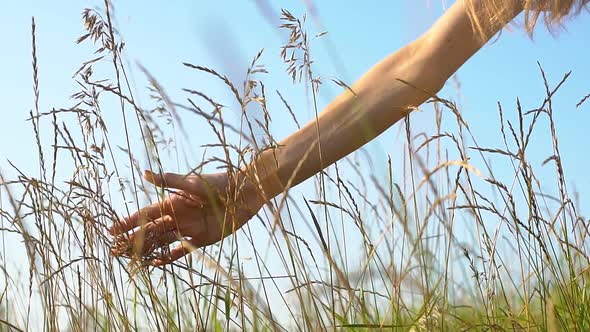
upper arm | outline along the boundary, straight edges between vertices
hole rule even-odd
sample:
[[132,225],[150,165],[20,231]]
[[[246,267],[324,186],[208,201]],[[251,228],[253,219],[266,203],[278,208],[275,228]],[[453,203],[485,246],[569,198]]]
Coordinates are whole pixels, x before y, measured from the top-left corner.
[[[472,23],[470,16],[470,10],[467,6],[467,2],[476,0],[458,0],[445,13],[426,33],[424,37],[425,41],[425,51],[431,61],[431,70],[446,81],[450,77],[496,33],[504,27],[504,24],[490,24],[485,26],[486,31],[491,32],[483,39],[477,29]],[[516,16],[519,11],[515,10],[512,13],[512,17]],[[488,0],[479,0],[484,2]]]

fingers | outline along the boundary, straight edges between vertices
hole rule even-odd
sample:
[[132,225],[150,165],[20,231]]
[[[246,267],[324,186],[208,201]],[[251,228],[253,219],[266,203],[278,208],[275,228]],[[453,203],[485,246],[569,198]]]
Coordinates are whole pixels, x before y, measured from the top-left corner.
[[[145,224],[147,221],[156,219],[165,214],[171,214],[171,212],[165,210],[174,209],[170,206],[168,198],[161,203],[155,203],[148,206],[119,221],[109,228],[110,235],[119,235],[130,231],[135,228]],[[190,188],[195,187],[191,180],[185,176],[178,174],[170,173],[166,173],[162,175],[156,174],[147,170],[144,173],[144,178],[149,182],[157,186],[162,187],[174,188],[191,192]]]
[[186,240],[182,241],[179,245],[172,249],[168,255],[152,260],[152,264],[156,266],[160,266],[171,263],[187,255],[198,248],[198,240],[193,238],[189,239],[191,240]]
[[132,239],[121,239],[115,243],[111,249],[111,254],[114,256],[123,256],[136,257],[148,255],[158,248],[166,247],[172,243],[181,240],[181,235],[175,230],[170,230],[156,236],[144,236],[143,232],[136,232],[134,235],[138,233],[142,233]]
[[146,238],[148,239],[153,238],[157,238],[163,234],[167,232],[179,228],[176,222],[170,215],[166,215],[162,217],[150,222],[146,223],[141,229],[136,231],[130,235],[128,241],[132,243],[142,238]]
[[149,220],[154,220],[160,217],[161,215],[166,213],[163,208],[166,204],[154,203],[132,214],[128,217],[120,220],[109,228],[109,232],[114,236],[122,234],[130,231],[135,228],[146,224]]
[[[197,201],[193,202],[191,198],[183,196],[180,193],[167,198],[163,201],[159,203],[155,203],[147,206],[125,218],[120,220],[111,226],[108,230],[111,235],[116,236],[130,231],[137,227],[144,225],[153,220],[157,220],[163,216],[176,216],[177,214],[178,205],[182,205],[183,202],[186,205],[198,205]],[[165,220],[169,221],[171,220],[167,219]]]
[[[114,223],[108,230],[111,235],[115,236],[120,235],[129,231],[137,227],[146,223],[149,218],[147,214],[140,211],[134,213],[130,216],[119,220],[119,221]],[[152,209],[153,204],[143,209],[148,211]]]
[[166,215],[157,219],[152,222],[145,225],[146,231],[156,234],[161,234],[167,231],[172,230],[178,228],[177,222],[170,215]]
[[147,255],[151,253],[158,248],[165,247],[178,240],[182,239],[176,230],[170,230],[163,233],[153,237],[147,238],[145,242],[136,252],[143,256]]
[[144,256],[154,251],[155,249],[166,246],[178,240],[181,236],[177,229],[176,221],[171,216],[167,215],[147,223],[144,226],[132,233],[127,237],[118,237],[112,251],[113,254],[117,256],[135,254]]
[[154,250],[153,249],[172,243],[168,241],[164,241],[160,244],[162,237],[168,239],[167,234],[177,228],[177,223],[171,216],[167,215],[150,222],[144,223],[144,226],[134,232],[127,238],[121,240],[130,244],[130,246],[134,248],[134,252],[141,253],[148,253]]

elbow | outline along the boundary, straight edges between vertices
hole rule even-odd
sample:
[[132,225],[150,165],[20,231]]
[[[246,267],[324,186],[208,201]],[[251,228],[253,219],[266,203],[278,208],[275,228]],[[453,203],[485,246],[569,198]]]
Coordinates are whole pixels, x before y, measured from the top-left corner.
[[398,79],[403,83],[415,91],[417,95],[415,97],[420,100],[419,105],[440,92],[451,75],[445,66],[441,66],[437,60],[428,44],[423,39],[419,39],[411,45],[412,51],[407,58],[404,73],[401,77],[405,77],[408,79]]
[[414,64],[410,74],[406,76],[408,80],[397,79],[410,90],[405,90],[413,97],[409,98],[414,101],[411,106],[417,107],[431,98],[436,96],[443,88],[448,78],[444,73],[437,72],[430,63],[419,63]]
[[449,78],[450,78],[454,71],[449,71],[447,67],[440,64],[439,59],[435,56],[433,54],[430,49],[424,49],[421,56],[417,57],[417,61],[414,65],[420,74],[418,77],[414,77],[418,85],[432,97],[440,92]]

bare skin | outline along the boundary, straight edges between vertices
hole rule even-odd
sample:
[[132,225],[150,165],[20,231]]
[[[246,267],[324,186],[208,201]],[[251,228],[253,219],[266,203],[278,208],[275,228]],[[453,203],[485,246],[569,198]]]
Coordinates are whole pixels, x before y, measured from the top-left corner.
[[[442,88],[446,81],[474,54],[486,43],[473,29],[463,0],[459,0],[421,37],[377,63],[352,86],[353,93],[347,90],[334,100],[311,122],[279,143],[279,147],[262,153],[255,161],[234,175],[224,173],[186,176],[172,173],[157,175],[147,171],[144,175],[145,179],[156,186],[180,190],[165,198],[162,202],[147,206],[116,224],[109,231],[117,237],[134,230],[125,240],[136,254],[145,255],[157,248],[166,246],[178,240],[183,239],[167,256],[154,259],[152,264],[161,265],[178,259],[195,249],[218,242],[244,225],[271,199],[305,180],[354,151],[380,134],[427,100]],[[491,36],[503,26],[486,26]],[[112,254],[121,255],[129,253],[115,248]],[[229,194],[233,194],[235,204],[227,204]],[[522,8],[518,6],[514,8],[514,16],[521,12]],[[358,135],[348,135],[344,133],[362,133]]]
[[[149,254],[158,248],[170,245],[174,242],[181,241],[178,245],[171,249],[168,255],[151,259],[151,263],[155,265],[162,265],[177,260],[196,248],[203,247],[218,242],[224,237],[233,233],[256,214],[263,205],[263,201],[256,195],[251,195],[253,189],[243,189],[239,191],[246,195],[236,199],[230,211],[226,202],[228,194],[231,190],[229,184],[235,182],[229,180],[227,173],[185,176],[180,174],[168,173],[161,175],[154,174],[149,171],[144,171],[144,179],[157,186],[176,190],[169,194],[161,203],[153,204],[145,207],[114,225],[110,229],[111,234],[118,236],[119,240],[112,251],[114,255],[144,256]],[[125,238],[120,236],[136,229]]]

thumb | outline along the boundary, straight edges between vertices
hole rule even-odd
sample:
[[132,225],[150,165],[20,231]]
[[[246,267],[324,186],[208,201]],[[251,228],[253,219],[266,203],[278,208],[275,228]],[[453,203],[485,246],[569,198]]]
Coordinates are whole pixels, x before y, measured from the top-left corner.
[[190,191],[195,186],[190,179],[184,175],[174,173],[170,173],[156,174],[149,170],[145,170],[143,175],[146,180],[151,183],[159,187],[164,188],[172,188],[181,190]]
[[170,173],[156,174],[148,170],[144,171],[144,178],[149,182],[159,187],[179,189],[204,198],[208,198],[212,196],[219,195],[218,189],[213,187],[214,183],[208,183],[212,180],[206,175],[198,176],[200,177],[181,175],[183,174]]

